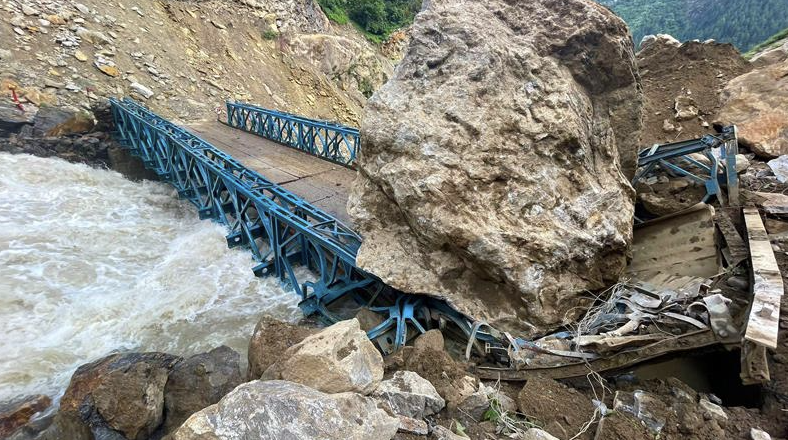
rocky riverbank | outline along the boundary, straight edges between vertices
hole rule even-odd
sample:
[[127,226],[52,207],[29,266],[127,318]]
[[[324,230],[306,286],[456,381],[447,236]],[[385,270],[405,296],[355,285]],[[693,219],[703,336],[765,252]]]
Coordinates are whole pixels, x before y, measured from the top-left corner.
[[55,414],[39,420],[33,414],[45,410],[50,401],[40,395],[1,408],[0,419],[1,434],[12,440],[166,439],[170,440],[319,438],[324,439],[530,439],[600,439],[691,438],[695,439],[754,438],[762,431],[783,435],[785,415],[755,408],[727,407],[714,394],[700,393],[675,378],[640,381],[622,376],[606,378],[590,375],[588,381],[561,382],[535,377],[524,384],[481,381],[470,372],[472,366],[454,360],[440,330],[432,330],[416,338],[413,345],[384,360],[354,318],[320,330],[286,323],[263,317],[250,340],[247,371],[242,371],[239,354],[226,346],[187,358],[165,353],[114,353],[80,367],[74,374]]

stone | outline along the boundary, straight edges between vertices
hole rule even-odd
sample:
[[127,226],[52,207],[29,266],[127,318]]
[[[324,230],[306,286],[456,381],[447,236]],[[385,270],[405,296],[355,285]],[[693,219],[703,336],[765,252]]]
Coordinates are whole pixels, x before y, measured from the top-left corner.
[[788,182],[788,155],[782,155],[778,157],[767,162],[767,164],[780,183],[784,183]]
[[164,400],[166,412],[165,431],[172,432],[176,429],[191,415],[217,402],[236,387],[243,382],[240,367],[240,355],[227,346],[222,346],[208,352],[193,356],[177,364],[170,373],[164,391]]
[[94,65],[103,73],[111,77],[116,77],[120,75],[120,70],[113,64],[106,64],[95,62],[94,61]]
[[521,438],[523,440],[559,440],[558,438],[545,431],[541,429],[535,428],[529,428]]
[[703,397],[699,402],[700,408],[707,414],[715,418],[727,421],[728,417],[724,410],[720,405],[713,403]]
[[399,421],[398,428],[398,432],[401,432],[418,435],[425,435],[429,434],[429,427],[427,423],[423,420],[416,419],[403,416],[398,416]]
[[445,402],[432,384],[414,372],[408,371],[396,371],[392,378],[381,382],[372,395],[381,402],[381,407],[388,410],[393,414],[412,418],[421,419],[437,413],[444,408]]
[[766,432],[760,429],[756,428],[751,428],[750,431],[750,436],[752,440],[771,440],[771,436]]
[[360,328],[358,320],[341,321],[310,336],[285,351],[279,360],[268,368],[263,375],[263,379],[279,379],[299,383],[326,393],[356,392],[366,395],[371,393],[380,383],[383,377],[383,360],[380,353]]
[[29,422],[33,416],[48,408],[51,404],[51,399],[45,395],[36,395],[32,396],[27,396],[7,402],[0,403],[0,438],[4,439]]
[[74,57],[78,60],[82,62],[86,62],[88,58],[86,54],[80,50],[76,50],[74,53]]
[[154,92],[149,88],[137,82],[133,82],[129,85],[130,89],[146,99],[148,99],[154,96]]
[[675,114],[674,116],[677,121],[684,121],[693,119],[698,117],[699,111],[693,99],[688,96],[679,96],[674,101],[674,108]]
[[76,2],[75,7],[81,14],[85,14],[86,15],[90,13],[90,9],[86,6],[85,5],[80,3],[77,3]]
[[645,35],[642,39],[639,45],[639,50],[642,51],[646,50],[648,47],[654,45],[655,42],[658,45],[665,45],[677,47],[681,46],[681,42],[672,36],[668,34],[658,34],[656,35]]
[[225,28],[227,27],[223,24],[215,20],[211,20],[211,24],[217,28],[221,30],[227,29]]
[[[554,423],[567,433],[578,433],[585,423],[592,419],[595,409],[593,403],[586,397],[576,390],[565,386],[552,379],[535,377],[528,380],[516,398],[520,413],[525,414],[534,419],[540,421],[547,427]],[[554,435],[560,435],[560,433],[550,431]]]
[[82,366],[76,370],[60,402],[60,409],[53,422],[61,437],[73,440],[90,440],[101,438],[116,438],[120,435],[127,439],[138,440],[147,439],[162,424],[164,413],[164,390],[169,371],[181,359],[162,352],[114,354]]
[[44,106],[37,113],[33,121],[33,125],[25,129],[24,134],[33,137],[43,137],[62,136],[86,133],[92,130],[95,125],[93,115],[88,112],[77,109],[64,107]]
[[22,3],[21,8],[23,14],[29,16],[33,16],[38,15],[41,13],[29,5],[25,3]]
[[473,421],[477,422],[482,421],[485,413],[489,410],[491,405],[490,398],[483,384],[480,384],[479,389],[472,394],[466,397],[459,403],[458,408],[459,412],[465,418],[469,418]]
[[9,60],[13,57],[13,53],[9,50],[5,49],[0,49],[0,60]]
[[450,429],[445,427],[441,425],[435,425],[432,429],[432,437],[436,440],[467,440],[468,438],[454,433]]
[[615,283],[626,265],[626,255],[631,239],[634,193],[625,175],[634,172],[642,102],[631,40],[625,24],[608,9],[589,1],[484,1],[443,0],[427,2],[413,24],[409,49],[390,80],[367,101],[361,129],[364,153],[357,163],[359,174],[353,184],[347,209],[364,239],[355,262],[398,290],[444,298],[463,313],[502,331],[523,335],[560,326],[573,320],[587,303],[584,293]]
[[717,118],[719,123],[726,125],[735,124],[738,128],[739,143],[749,149],[759,157],[772,158],[788,154],[788,60],[782,62],[755,69],[730,81],[721,93],[722,107]]
[[669,119],[664,119],[663,122],[663,126],[662,128],[664,132],[669,133],[677,131],[675,125],[671,123]]
[[788,39],[785,39],[775,45],[768,48],[763,51],[756,54],[750,59],[751,63],[755,66],[760,67],[785,61],[788,57]]
[[109,37],[98,31],[89,30],[85,28],[80,26],[75,31],[76,35],[84,40],[93,44],[102,43],[109,44],[113,41]]
[[258,322],[255,327],[248,346],[248,363],[247,376],[248,380],[259,379],[267,368],[279,360],[287,349],[300,342],[305,338],[317,332],[316,329],[299,326],[277,320],[268,316],[263,316]]
[[326,394],[303,385],[284,381],[264,381],[257,380],[241,384],[217,403],[192,415],[172,436],[172,440],[234,440],[251,439],[268,440],[291,439],[360,440],[374,439],[389,440],[396,434],[399,424],[399,420],[386,414],[383,410],[376,407],[374,400],[355,393]]
[[38,109],[33,106],[23,106],[22,109],[10,103],[0,102],[0,137],[6,137],[13,133],[19,133],[24,127],[33,123]]
[[604,416],[598,423],[594,440],[616,440],[643,439],[653,438],[652,433],[631,413],[614,411]]

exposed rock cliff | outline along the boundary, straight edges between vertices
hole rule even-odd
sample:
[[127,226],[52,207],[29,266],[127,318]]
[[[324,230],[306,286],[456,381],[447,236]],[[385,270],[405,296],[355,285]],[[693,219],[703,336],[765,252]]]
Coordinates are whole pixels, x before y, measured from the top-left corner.
[[582,301],[581,292],[600,288],[617,278],[624,266],[631,233],[633,192],[621,170],[621,163],[631,172],[639,140],[641,96],[631,40],[625,24],[605,8],[589,0],[493,1],[432,0],[416,18],[408,51],[392,78],[368,102],[362,126],[363,153],[349,208],[365,239],[356,260],[363,267],[401,290],[445,297],[461,310],[505,330],[521,332],[555,326],[565,321]]

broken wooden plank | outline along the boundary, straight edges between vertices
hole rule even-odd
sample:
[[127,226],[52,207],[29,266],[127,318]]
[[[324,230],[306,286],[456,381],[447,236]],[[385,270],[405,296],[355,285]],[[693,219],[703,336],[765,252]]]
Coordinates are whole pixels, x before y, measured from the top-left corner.
[[[730,266],[735,266],[748,258],[749,254],[745,243],[735,226],[731,218],[732,210],[723,208],[715,213],[715,221],[726,243],[730,257],[726,257]],[[740,211],[737,209],[734,211],[738,214]]]
[[745,333],[745,339],[768,348],[776,349],[778,341],[780,306],[781,297],[783,293],[783,283],[780,271],[764,225],[758,210],[754,208],[745,208],[743,212],[748,235],[753,277],[753,296]]
[[743,341],[741,351],[741,363],[740,376],[743,385],[764,384],[770,382],[770,374],[766,354],[766,348],[749,341]]
[[524,381],[536,376],[558,379],[585,376],[591,371],[600,372],[624,368],[671,353],[692,350],[718,344],[716,337],[711,329],[688,333],[684,335],[659,341],[642,347],[586,362],[580,361],[568,362],[553,366],[542,366],[535,368],[524,368],[520,370],[501,368],[477,367],[474,372],[482,379],[489,380]]
[[702,277],[709,278],[719,273],[712,208],[704,204],[699,204],[684,211],[644,223],[635,228],[632,249],[633,259],[626,271],[635,279],[645,279],[657,272],[672,275]]

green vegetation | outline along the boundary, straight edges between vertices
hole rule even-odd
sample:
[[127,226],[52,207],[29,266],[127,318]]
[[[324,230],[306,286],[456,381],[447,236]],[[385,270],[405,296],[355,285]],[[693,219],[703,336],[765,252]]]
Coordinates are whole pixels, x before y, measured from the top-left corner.
[[768,48],[776,43],[781,40],[788,38],[788,28],[787,28],[773,35],[765,41],[755,46],[746,53],[744,57],[749,58],[756,54],[756,53]]
[[682,41],[697,39],[702,41],[708,39],[733,43],[741,52],[746,52],[786,26],[788,22],[788,2],[783,0],[597,0],[601,3],[608,6],[628,23],[632,31],[635,44],[639,43],[644,35],[662,33],[670,34]]
[[267,40],[272,40],[277,39],[278,35],[280,34],[276,31],[269,29],[267,30],[266,30],[262,33],[262,37]]
[[379,43],[386,39],[392,31],[412,23],[414,16],[420,10],[421,0],[318,0],[323,11],[330,20],[340,24],[345,24],[351,21],[372,41]]

